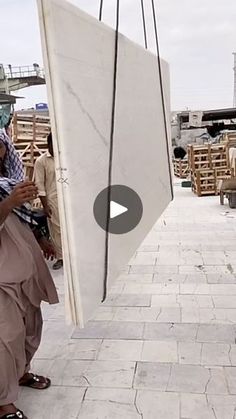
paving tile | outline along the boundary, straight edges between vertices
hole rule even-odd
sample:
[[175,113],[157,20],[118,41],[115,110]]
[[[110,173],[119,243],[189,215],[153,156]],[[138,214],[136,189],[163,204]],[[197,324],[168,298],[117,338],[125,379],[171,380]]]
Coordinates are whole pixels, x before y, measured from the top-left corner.
[[180,342],[178,343],[179,363],[181,364],[201,365],[201,355],[202,345],[201,343],[191,342]]
[[175,322],[180,322],[180,308],[171,308],[165,307],[161,308],[155,307],[147,308],[129,307],[125,308],[121,307],[123,308],[118,308],[117,312],[114,317],[114,321],[118,321],[147,322],[172,322],[177,321]]
[[129,273],[134,274],[153,274],[154,272],[154,265],[131,265],[130,268]]
[[236,251],[234,250],[235,251],[231,250],[226,250],[226,253],[225,251],[227,262],[225,263],[230,263],[235,264],[236,256]]
[[226,367],[225,370],[225,374],[229,390],[229,393],[232,394],[236,395],[236,367]]
[[73,333],[75,327],[66,325],[64,320],[62,321],[52,321],[54,322],[48,321],[44,322],[43,329],[43,338],[48,341],[51,342],[57,342],[57,344],[62,344],[68,341],[71,337]]
[[236,397],[234,396],[209,395],[207,396],[209,408],[210,407],[214,412],[215,416],[215,418],[226,419],[234,419],[236,411]]
[[167,341],[162,342],[160,341],[145,341],[143,345],[143,349],[141,359],[143,361],[154,362],[169,363],[173,363],[178,362],[178,355],[177,342]]
[[231,348],[229,344],[219,344],[205,343],[202,345],[202,349],[201,364],[204,365],[216,365],[227,366],[231,366],[230,358],[229,357],[229,353]]
[[118,360],[137,361],[141,360],[142,346],[143,348],[143,341],[127,340],[104,340],[101,346],[98,356],[98,360]]
[[173,273],[174,274],[168,273],[155,273],[153,277],[153,283],[185,283],[187,276],[188,275],[184,275]]
[[199,309],[200,318],[200,322],[203,323],[210,323],[229,324],[236,323],[236,309]]
[[144,340],[159,340],[164,341],[168,340],[187,341],[195,341],[197,334],[198,328],[197,324],[191,325],[193,324],[163,323],[159,324],[153,323],[146,323],[144,331]]
[[[106,301],[102,304],[105,306],[120,307],[149,307],[151,304],[151,295],[146,294],[142,295],[136,294],[127,294],[129,295],[121,294],[112,294],[114,295],[108,297]],[[128,276],[132,276],[134,275],[130,275]]]
[[134,265],[155,265],[157,257],[160,254],[157,252],[137,252],[137,256],[132,259],[129,264],[133,266]]
[[167,393],[163,393],[148,391],[139,390],[137,394],[136,405],[138,411],[143,419],[179,419],[180,402],[178,394]]
[[232,345],[231,343],[229,353],[229,358],[232,366],[236,366],[236,345]]
[[189,250],[182,250],[180,254],[180,265],[201,265],[203,264],[203,260],[202,255],[200,251],[196,251],[188,249]]
[[[160,294],[169,295],[174,294],[178,294],[179,292],[179,284],[171,283],[162,283],[161,286],[160,290]],[[155,294],[155,292],[152,293]]]
[[202,273],[207,275],[210,274],[228,274],[229,272],[227,266],[223,265],[191,265],[181,265],[183,266],[179,266],[179,273],[182,274],[187,274]]
[[178,265],[180,261],[180,252],[176,251],[177,252],[172,251],[171,254],[167,251],[160,251],[157,253],[156,264],[157,266],[164,265],[168,266],[168,267],[172,265]]
[[40,346],[34,357],[34,359],[47,359],[52,360],[57,357],[58,357],[61,350],[63,351],[67,343],[59,343],[56,341],[48,341],[48,339],[45,339],[43,338]]
[[122,418],[139,419],[140,417],[134,404],[135,400],[136,392],[133,390],[124,389],[104,388],[105,389],[97,388],[89,388],[85,396],[84,402],[82,408],[78,417],[86,419],[90,418],[95,419],[100,419],[111,418],[118,419]]
[[153,295],[151,299],[151,306],[154,307],[171,307],[180,308],[180,304],[177,301],[177,296],[173,294],[169,295]]
[[87,401],[109,401],[115,403],[126,404],[130,404],[130,405],[134,404],[136,396],[136,391],[132,389],[113,388],[109,388],[89,387],[86,392],[84,400]]
[[200,366],[192,365],[181,365],[175,364],[177,365],[172,365],[170,377],[167,388],[168,391],[181,392],[204,393],[208,382],[210,377],[209,371],[205,368]]
[[93,320],[98,321],[108,321],[113,320],[114,317],[117,311],[117,308],[115,307],[100,306],[96,311],[95,315],[93,316]]
[[227,264],[226,260],[226,256],[224,251],[220,250],[216,251],[204,251],[202,252],[203,264],[206,265],[225,265]]
[[183,294],[197,294],[208,295],[206,294],[213,295],[236,295],[236,284],[180,284],[180,293]]
[[171,370],[171,364],[152,363],[146,362],[138,362],[134,383],[134,388],[139,389],[151,389],[161,391],[166,391],[168,383]]
[[144,323],[132,322],[97,322],[89,322],[84,329],[75,329],[72,338],[75,339],[136,339],[143,339]]
[[224,395],[229,393],[228,389],[228,385],[225,376],[224,371],[222,367],[217,367],[219,368],[214,367],[214,368],[209,368],[210,378],[206,386],[205,392],[208,394],[219,394]]
[[188,307],[193,308],[191,307],[198,308],[214,308],[212,298],[210,295],[178,295],[177,297],[177,301],[181,307]]
[[182,315],[182,321],[185,323],[200,323],[200,313],[198,308],[194,307],[193,308],[186,306],[188,307],[184,307],[181,309]]
[[107,418],[118,419],[123,418],[136,419],[140,419],[140,416],[136,409],[134,405],[121,405],[123,404],[107,401],[103,402],[91,401],[85,401],[82,406],[82,408],[79,414],[78,419],[103,419]]
[[123,293],[126,294],[158,294],[161,292],[161,288],[162,284],[141,284],[131,283],[132,282],[125,284]]
[[53,419],[55,418],[60,419],[68,418],[69,419],[76,419],[78,416],[86,389],[85,388],[67,387],[62,386],[60,387],[52,387],[42,392],[27,389],[23,389],[20,393],[20,398],[17,404],[18,408],[23,410],[28,417],[34,419],[40,419],[44,418]]
[[197,341],[200,342],[209,342],[230,343],[235,343],[236,335],[236,325],[219,325],[221,324],[213,325],[203,324],[199,326],[197,336]]
[[[211,406],[208,405],[207,399],[205,395],[199,394],[189,394],[182,393],[181,396],[181,419],[217,419]],[[223,418],[218,418],[221,419]]]
[[71,361],[57,360],[53,362],[49,371],[49,375],[52,379],[53,383],[58,386],[88,387],[92,386],[99,387],[113,387],[130,388],[132,385],[135,364],[134,362],[116,361],[89,361],[73,360]]
[[186,280],[183,282],[188,283],[207,283],[207,276],[203,273],[191,273],[186,275]]
[[144,252],[158,252],[160,247],[159,245],[141,245],[139,249],[139,251]]
[[61,359],[74,360],[92,360],[96,359],[98,353],[101,346],[102,340],[100,339],[80,339],[76,340],[73,340],[69,341],[67,345],[65,345],[58,350],[57,357],[55,358]]
[[179,268],[179,273],[185,275],[202,274],[204,274],[204,269],[203,271],[204,266],[202,264],[200,265],[180,265]]
[[109,295],[113,294],[122,293],[125,285],[123,282],[117,281],[116,281],[114,285],[110,288],[109,293]]
[[224,296],[226,295],[220,296],[214,296],[213,294],[212,299],[214,303],[214,306],[217,308],[231,308],[236,309],[236,299],[234,295]]
[[179,272],[179,268],[178,264],[174,265],[158,265],[154,266],[154,273],[161,274],[165,273],[166,274],[170,275],[171,274],[178,274]]
[[206,276],[208,284],[231,284],[229,283],[235,284],[236,282],[236,278],[234,274],[207,274]]
[[131,273],[123,275],[121,275],[118,279],[118,281],[122,281],[124,283],[132,281],[133,282],[141,284],[150,283],[154,282],[153,281],[153,274],[144,273],[142,274],[136,274],[131,272]]

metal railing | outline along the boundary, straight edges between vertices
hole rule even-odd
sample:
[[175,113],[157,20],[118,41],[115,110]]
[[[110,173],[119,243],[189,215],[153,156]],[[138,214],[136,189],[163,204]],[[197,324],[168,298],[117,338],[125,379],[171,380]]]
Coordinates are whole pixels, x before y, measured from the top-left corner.
[[6,78],[10,79],[15,78],[13,79],[19,78],[36,77],[45,78],[44,69],[40,68],[38,64],[34,64],[31,66],[17,66],[19,67],[9,65],[5,67],[4,68]]

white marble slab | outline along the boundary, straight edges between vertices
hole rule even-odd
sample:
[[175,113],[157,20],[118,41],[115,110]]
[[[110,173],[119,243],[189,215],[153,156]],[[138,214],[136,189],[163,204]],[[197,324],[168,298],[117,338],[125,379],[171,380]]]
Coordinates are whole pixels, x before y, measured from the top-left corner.
[[[38,0],[41,34],[54,141],[64,252],[67,292],[73,322],[82,325],[93,315],[103,296],[105,248],[105,233],[95,221],[93,213],[94,202],[99,192],[108,186],[108,169],[110,145],[111,115],[113,86],[115,31],[63,0]],[[119,35],[117,89],[112,176],[112,184],[125,185],[135,190],[141,198],[144,210],[142,219],[136,228],[129,233],[120,235],[109,234],[109,264],[108,278],[109,286],[120,273],[150,230],[153,225],[171,200],[171,192],[168,160],[160,86],[160,79],[156,57],[127,39],[123,35]],[[169,81],[168,64],[162,62],[167,108],[169,104]]]

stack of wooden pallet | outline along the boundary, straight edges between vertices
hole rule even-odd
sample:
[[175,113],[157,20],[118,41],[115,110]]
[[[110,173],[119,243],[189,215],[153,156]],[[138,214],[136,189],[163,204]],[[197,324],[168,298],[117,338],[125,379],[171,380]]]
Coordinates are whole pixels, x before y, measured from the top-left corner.
[[231,131],[233,132],[227,132],[222,134],[221,138],[221,142],[227,144],[227,145],[229,148],[234,147],[236,147],[236,131]]
[[187,178],[189,174],[189,167],[188,160],[177,159],[173,159],[174,175],[180,178]]
[[37,113],[33,111],[26,112],[15,112],[13,117],[12,126],[12,136],[14,144],[16,149],[19,153],[22,160],[24,164],[27,176],[32,180],[34,165],[36,158],[43,154],[47,149],[47,143],[46,139],[48,134],[50,131],[50,121],[49,116],[42,114]]
[[234,175],[228,164],[227,152],[227,148],[226,144],[223,143],[219,144],[190,145],[188,145],[188,157],[191,174],[192,190],[199,196],[209,195],[218,193],[218,184],[220,180],[229,178]]

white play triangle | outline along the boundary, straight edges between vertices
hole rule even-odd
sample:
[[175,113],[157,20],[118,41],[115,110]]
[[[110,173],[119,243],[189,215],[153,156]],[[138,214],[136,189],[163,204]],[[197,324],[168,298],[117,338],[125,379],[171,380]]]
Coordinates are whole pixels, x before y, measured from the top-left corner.
[[[104,295],[104,284],[107,282],[109,288],[122,271],[172,198],[168,155],[157,57],[119,34],[113,155],[112,166],[110,161],[111,137],[111,124],[114,72],[115,31],[64,0],[38,0],[42,44],[54,144],[64,251],[67,312],[73,323],[82,326],[93,316]],[[124,185],[134,190],[142,200],[143,214],[141,221],[133,230],[126,234],[107,234],[95,220],[93,210],[95,200],[99,193],[109,186],[109,168],[111,168],[111,185]],[[163,78],[166,98],[166,110],[169,119],[169,76],[168,65],[162,60]]]
[[128,210],[128,208],[121,205],[114,201],[111,201],[110,204],[110,218],[113,219],[117,217],[118,216],[122,215],[122,214],[127,212]]

